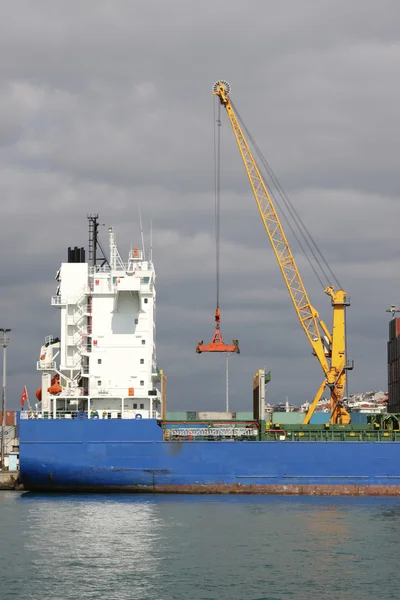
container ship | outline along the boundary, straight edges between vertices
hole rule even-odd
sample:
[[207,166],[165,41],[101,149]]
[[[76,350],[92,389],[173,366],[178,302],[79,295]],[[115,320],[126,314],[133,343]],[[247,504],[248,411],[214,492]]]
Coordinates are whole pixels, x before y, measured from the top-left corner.
[[60,311],[61,335],[47,337],[41,349],[37,366],[42,382],[36,394],[38,403],[30,410],[20,411],[20,477],[25,489],[39,491],[119,491],[142,492],[304,494],[336,495],[341,494],[400,495],[399,432],[376,429],[375,425],[281,425],[270,423],[265,408],[265,392],[268,375],[262,369],[256,373],[253,383],[253,411],[251,419],[238,420],[235,414],[194,413],[190,420],[170,421],[166,419],[166,375],[157,367],[155,337],[156,277],[151,255],[146,259],[143,249],[133,248],[125,263],[119,254],[113,228],[109,229],[109,259],[99,251],[97,215],[89,217],[89,261],[85,260],[85,248],[68,248],[68,260],[62,264],[56,276],[59,288],[51,300],[52,307]]

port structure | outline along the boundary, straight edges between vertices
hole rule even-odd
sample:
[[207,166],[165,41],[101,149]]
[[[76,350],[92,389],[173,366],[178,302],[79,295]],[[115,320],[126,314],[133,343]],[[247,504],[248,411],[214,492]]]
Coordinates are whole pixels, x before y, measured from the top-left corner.
[[343,289],[335,289],[333,285],[328,284],[323,290],[330,297],[333,310],[333,321],[331,333],[323,321],[319,319],[319,314],[311,304],[274,204],[268,191],[243,131],[244,129],[261,157],[262,162],[285,204],[290,206],[291,214],[303,227],[298,226],[313,256],[318,253],[327,267],[327,271],[322,268],[320,261],[316,261],[328,283],[330,275],[338,282],[325,259],[284,192],[266,160],[262,155],[239,115],[230,98],[230,84],[222,79],[214,84],[212,92],[219,100],[218,105],[225,108],[238,146],[257,206],[301,325],[312,347],[312,353],[317,357],[324,374],[324,379],[317,392],[304,419],[303,423],[307,425],[326,387],[330,389],[330,423],[343,425],[350,423],[350,416],[342,402],[345,390],[347,371],[353,368],[353,361],[346,359],[346,308],[351,303]]

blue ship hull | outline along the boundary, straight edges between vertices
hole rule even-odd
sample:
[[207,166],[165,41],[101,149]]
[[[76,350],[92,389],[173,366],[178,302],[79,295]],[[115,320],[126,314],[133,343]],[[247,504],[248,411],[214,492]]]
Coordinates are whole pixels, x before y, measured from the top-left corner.
[[37,419],[20,421],[20,474],[24,489],[50,491],[138,491],[163,492],[325,494],[329,495],[348,494],[400,495],[400,442],[258,441],[163,441],[162,430],[155,420],[46,420]]

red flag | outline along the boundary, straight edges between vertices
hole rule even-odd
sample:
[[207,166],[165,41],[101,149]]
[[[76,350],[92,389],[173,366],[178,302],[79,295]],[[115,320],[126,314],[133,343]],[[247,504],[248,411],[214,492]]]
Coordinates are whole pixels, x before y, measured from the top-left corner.
[[25,400],[29,399],[28,398],[28,395],[26,386],[24,386],[24,390],[21,397],[21,405],[24,406]]

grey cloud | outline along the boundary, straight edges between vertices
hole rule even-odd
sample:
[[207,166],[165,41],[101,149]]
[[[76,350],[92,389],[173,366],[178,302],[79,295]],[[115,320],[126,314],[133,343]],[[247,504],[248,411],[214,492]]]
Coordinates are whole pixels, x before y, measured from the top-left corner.
[[[350,391],[386,388],[387,305],[398,300],[397,261],[399,209],[398,142],[398,26],[400,11],[397,2],[305,0],[276,3],[254,0],[244,3],[216,0],[211,3],[102,1],[20,1],[4,6],[0,32],[0,193],[2,212],[0,325],[14,327],[9,350],[9,401],[16,407],[25,382],[32,395],[40,380],[34,369],[42,339],[58,328],[58,312],[49,305],[56,288],[54,276],[70,245],[87,244],[86,213],[99,212],[103,223],[115,226],[122,254],[139,239],[137,204],[140,200],[148,238],[148,221],[153,220],[158,289],[158,359],[169,376],[168,387],[170,408],[224,408],[224,357],[194,355],[197,340],[212,335],[215,304],[215,254],[213,224],[213,101],[210,87],[219,76],[230,80],[233,100],[353,302],[348,312],[349,348],[356,361]],[[321,373],[297,321],[256,208],[226,116],[222,114],[222,211],[221,278],[222,331],[227,340],[239,338],[243,354],[231,358],[232,407],[246,410],[251,402],[251,376],[264,363],[273,370],[270,398],[280,402],[286,395],[298,402],[311,397],[320,383]],[[293,248],[312,303],[330,325],[331,307],[295,242]]]

